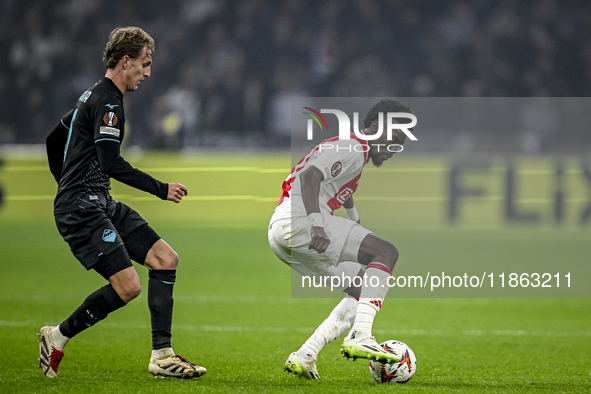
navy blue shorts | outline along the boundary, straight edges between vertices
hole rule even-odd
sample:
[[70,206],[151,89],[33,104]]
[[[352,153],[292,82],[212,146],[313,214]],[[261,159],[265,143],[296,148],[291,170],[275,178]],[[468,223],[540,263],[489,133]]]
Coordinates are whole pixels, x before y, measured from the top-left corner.
[[[58,230],[64,239],[69,245],[72,252],[87,270],[93,268],[100,272],[103,271],[110,272],[114,270],[96,267],[96,263],[113,262],[107,256],[120,247],[125,247],[127,251],[127,261],[117,261],[118,266],[114,273],[132,265],[130,258],[143,265],[148,251],[160,237],[150,228],[145,220],[133,209],[122,203],[111,200],[105,208],[89,208],[61,214],[56,214],[55,219]],[[133,236],[134,231],[142,237]]]

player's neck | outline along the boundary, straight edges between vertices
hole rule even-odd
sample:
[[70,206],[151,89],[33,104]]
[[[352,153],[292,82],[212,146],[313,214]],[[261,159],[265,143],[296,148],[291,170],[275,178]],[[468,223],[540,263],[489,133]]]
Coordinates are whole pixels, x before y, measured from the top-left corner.
[[122,93],[123,95],[126,91],[126,86],[124,76],[125,74],[122,67],[117,67],[112,69],[108,69],[105,75],[105,77],[109,78]]

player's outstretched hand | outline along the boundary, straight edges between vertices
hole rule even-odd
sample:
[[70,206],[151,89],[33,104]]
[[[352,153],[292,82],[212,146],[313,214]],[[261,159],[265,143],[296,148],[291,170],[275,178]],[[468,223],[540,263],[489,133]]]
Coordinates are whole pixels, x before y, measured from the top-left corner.
[[328,247],[331,241],[330,240],[325,232],[323,227],[312,227],[310,231],[311,237],[311,242],[308,249],[313,249],[320,253],[324,253]]
[[188,194],[188,191],[187,187],[181,184],[177,183],[169,183],[168,186],[168,191],[167,200],[172,201],[179,203],[182,199],[182,198]]

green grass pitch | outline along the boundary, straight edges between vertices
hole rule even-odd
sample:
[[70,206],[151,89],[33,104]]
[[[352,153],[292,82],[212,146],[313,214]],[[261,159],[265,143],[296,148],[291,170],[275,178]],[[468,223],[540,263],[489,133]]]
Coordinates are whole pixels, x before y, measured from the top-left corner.
[[[374,332],[378,340],[397,339],[408,343],[418,357],[417,375],[407,385],[375,385],[365,361],[347,361],[339,355],[340,339],[322,351],[318,364],[321,381],[305,381],[282,372],[284,359],[299,347],[338,302],[335,298],[291,298],[291,271],[275,258],[267,243],[267,223],[280,195],[280,187],[291,166],[289,154],[263,155],[198,154],[188,155],[151,154],[127,159],[163,181],[182,182],[189,187],[189,196],[180,204],[164,202],[114,182],[113,196],[137,209],[181,256],[175,289],[174,350],[209,370],[202,379],[188,381],[152,378],[147,369],[150,351],[149,317],[145,293],[69,343],[56,380],[46,379],[37,367],[38,346],[35,333],[41,326],[61,322],[89,293],[104,284],[99,275],[83,270],[55,229],[51,211],[55,185],[43,159],[7,159],[0,169],[0,184],[5,194],[0,216],[0,392],[52,393],[203,392],[557,392],[591,392],[591,301],[587,298],[397,298],[394,288],[376,318]],[[491,171],[486,182],[490,198],[466,202],[459,225],[446,224],[446,160],[399,156],[379,169],[368,168],[356,197],[362,221],[401,248],[398,270],[423,261],[442,262],[483,260],[492,267],[497,260],[514,258],[529,267],[544,259],[554,260],[557,267],[569,259],[589,260],[589,229],[576,225],[576,216],[584,204],[586,190],[576,179],[567,179],[572,206],[566,225],[554,226],[544,200],[533,197],[548,195],[552,182],[533,170],[550,168],[548,159],[528,160],[521,164],[534,179],[523,180],[524,208],[542,211],[542,222],[535,226],[507,226],[499,217],[500,173]],[[372,179],[392,179],[391,200],[382,201],[373,194]],[[394,221],[380,222],[380,208],[397,211]],[[147,283],[147,271],[137,266],[145,290]],[[475,175],[466,182],[480,182]]]

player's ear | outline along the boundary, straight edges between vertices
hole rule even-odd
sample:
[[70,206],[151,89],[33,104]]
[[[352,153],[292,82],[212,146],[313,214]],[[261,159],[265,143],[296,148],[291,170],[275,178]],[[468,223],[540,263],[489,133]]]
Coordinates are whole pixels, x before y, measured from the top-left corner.
[[122,67],[125,71],[129,66],[130,62],[130,58],[128,55],[126,55],[121,58],[122,63]]
[[378,129],[379,129],[379,125],[378,121],[373,121],[370,126],[370,129],[372,133],[373,134],[377,133]]

